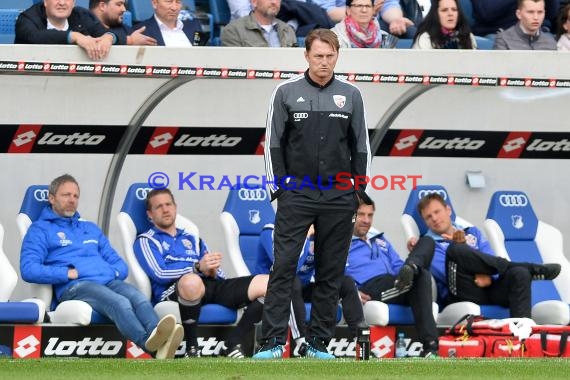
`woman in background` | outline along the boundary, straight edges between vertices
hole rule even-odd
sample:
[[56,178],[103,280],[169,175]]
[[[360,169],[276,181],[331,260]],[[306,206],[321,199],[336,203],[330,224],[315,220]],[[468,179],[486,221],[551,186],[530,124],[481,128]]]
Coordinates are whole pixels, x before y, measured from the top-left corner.
[[566,4],[561,10],[559,14],[557,36],[557,50],[561,50],[570,51],[570,4]]
[[337,34],[341,48],[378,48],[382,47],[384,35],[389,36],[382,31],[375,15],[376,10],[380,7],[384,0],[377,0],[377,4],[373,4],[372,0],[346,0],[346,17],[334,26],[331,30]]
[[420,25],[414,39],[412,48],[419,49],[477,49],[476,42],[466,18],[462,12],[458,1],[454,0],[432,0],[432,4],[430,10]]

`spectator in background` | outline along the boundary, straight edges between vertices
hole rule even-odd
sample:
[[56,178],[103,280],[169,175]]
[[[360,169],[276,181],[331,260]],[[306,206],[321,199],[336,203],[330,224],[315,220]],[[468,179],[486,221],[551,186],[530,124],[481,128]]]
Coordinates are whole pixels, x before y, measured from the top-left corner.
[[129,27],[123,23],[123,17],[126,10],[126,0],[90,0],[89,4],[90,10],[97,18],[105,28],[111,31],[117,36],[119,45],[156,45],[156,40],[143,34],[145,27],[142,27],[134,31]]
[[196,19],[189,19],[182,21],[178,18],[183,7],[183,0],[151,0],[154,11],[154,15],[148,19],[136,25],[135,30],[145,26],[144,34],[155,39],[158,46],[179,47],[189,47],[195,45],[202,45],[208,40],[202,31],[201,23]]
[[504,31],[497,33],[494,44],[493,49],[498,50],[557,50],[556,41],[550,33],[541,31],[541,26],[544,20],[545,14],[545,4],[544,0],[518,0],[518,7],[516,11],[516,17],[520,20],[517,24]]
[[221,38],[222,46],[253,47],[292,47],[297,45],[297,39],[294,31],[291,26],[276,18],[280,8],[281,0],[251,0],[253,10],[250,14],[232,22],[222,29]]
[[[415,35],[417,26],[422,20],[422,9],[416,0],[385,0],[379,9],[380,11],[380,24],[382,29],[400,38],[412,39]],[[376,3],[374,7],[378,7]]]
[[[505,30],[516,24],[518,21],[516,14],[520,1],[518,0],[472,0],[474,23],[472,28],[474,35],[483,36],[496,33],[500,30]],[[559,0],[545,0],[545,21],[542,26],[544,31],[552,31],[554,27],[559,8]]]
[[[344,0],[316,0],[312,1],[298,0],[281,0],[281,4],[280,11],[276,17],[290,24],[297,33],[298,36],[304,36],[311,30],[317,28],[330,28],[344,17]],[[233,21],[250,14],[252,7],[250,0],[227,0],[231,14],[231,21]],[[330,19],[333,17],[329,14],[329,9],[333,10],[334,21]]]
[[384,36],[377,19],[374,15],[374,5],[372,0],[346,0],[346,17],[340,22],[335,25],[331,30],[337,34],[341,48],[381,48]]
[[108,54],[112,45],[118,43],[118,38],[114,33],[108,30],[86,9],[79,7],[75,7],[75,0],[46,0],[34,5],[20,14],[16,22],[16,31],[15,44],[74,44],[80,46],[92,60],[100,60],[105,58]]
[[557,43],[557,49],[560,50],[570,51],[570,4],[566,4],[561,10],[559,15],[558,24],[557,38],[558,42]]
[[476,49],[477,46],[475,38],[457,0],[433,0],[433,4],[425,18],[419,26],[412,47],[416,49]]

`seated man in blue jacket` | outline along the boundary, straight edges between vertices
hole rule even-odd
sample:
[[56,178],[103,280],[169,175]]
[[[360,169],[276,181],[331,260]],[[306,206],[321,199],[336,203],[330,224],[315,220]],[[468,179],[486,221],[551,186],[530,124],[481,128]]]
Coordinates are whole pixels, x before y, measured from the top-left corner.
[[79,196],[79,186],[73,177],[67,174],[54,179],[49,186],[48,195],[50,205],[44,208],[38,220],[32,223],[22,243],[20,266],[22,277],[25,281],[41,284],[52,284],[57,302],[80,300],[86,302],[97,312],[115,323],[121,333],[140,347],[150,352],[156,352],[156,359],[173,358],[183,336],[182,326],[176,324],[174,315],[168,315],[159,320],[151,304],[140,291],[123,281],[128,275],[127,265],[119,256],[97,225],[82,219],[77,211]]
[[16,31],[15,44],[75,44],[84,49],[91,60],[103,60],[108,54],[112,45],[118,43],[117,35],[106,29],[88,10],[80,7],[75,7],[75,0],[44,0],[21,13],[16,22]]
[[[418,203],[418,210],[429,229],[425,237],[431,237],[435,242],[431,271],[436,281],[438,292],[438,301],[442,304],[461,301],[469,301],[479,304],[489,304],[509,307],[511,317],[531,318],[531,280],[551,280],[558,276],[562,267],[558,264],[517,263],[495,256],[491,247],[478,228],[461,226],[451,222],[452,209],[438,193],[425,195]],[[408,249],[416,244],[413,237],[408,243]]]
[[253,330],[255,324],[261,320],[263,309],[263,298],[266,292],[268,279],[268,275],[246,276],[226,279],[221,267],[222,253],[210,251],[203,240],[187,231],[176,227],[177,207],[172,193],[168,188],[151,190],[147,195],[146,202],[147,215],[153,225],[148,231],[138,236],[133,248],[138,261],[151,281],[153,303],[168,300],[178,302],[187,342],[187,357],[200,356],[197,339],[196,323],[199,319],[202,304],[215,303],[231,308],[247,307],[237,325],[227,338],[221,354],[230,358],[240,359],[245,357],[241,343],[243,337]]
[[361,204],[357,212],[353,237],[348,256],[345,273],[354,279],[359,290],[362,300],[366,302],[372,300],[388,303],[410,305],[413,313],[419,338],[423,345],[423,357],[437,357],[438,347],[438,333],[432,310],[432,278],[429,269],[434,248],[433,240],[429,238],[423,238],[419,240],[405,262],[400,257],[383,233],[370,233],[375,209],[375,205]]
[[135,30],[145,26],[144,34],[155,39],[158,46],[177,47],[190,47],[194,45],[204,45],[208,39],[206,35],[202,30],[200,21],[196,19],[179,20],[179,16],[183,6],[182,0],[152,0],[152,4],[155,12],[153,16],[146,20],[136,25]]

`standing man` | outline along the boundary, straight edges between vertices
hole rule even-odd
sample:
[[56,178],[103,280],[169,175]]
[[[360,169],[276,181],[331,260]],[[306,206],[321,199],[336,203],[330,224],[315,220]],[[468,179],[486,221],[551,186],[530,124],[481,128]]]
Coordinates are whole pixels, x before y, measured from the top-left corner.
[[357,87],[348,82],[335,78],[334,69],[338,58],[339,44],[336,34],[329,29],[314,29],[305,38],[305,57],[309,66],[306,73],[279,84],[272,95],[267,119],[265,160],[266,172],[272,199],[278,199],[274,240],[274,264],[270,276],[263,317],[263,345],[254,357],[258,359],[281,358],[286,340],[292,284],[296,273],[299,254],[302,250],[310,225],[315,225],[315,283],[312,298],[311,322],[309,327],[307,356],[325,359],[335,358],[327,352],[327,345],[334,332],[339,291],[351,238],[355,213],[359,202],[358,191],[366,200],[365,187],[340,186],[340,176],[369,176],[370,150],[362,97]]
[[232,22],[222,29],[221,38],[222,46],[253,47],[292,47],[297,46],[297,41],[295,33],[291,26],[276,18],[280,8],[281,0],[251,0],[253,10],[250,14]]
[[148,352],[156,352],[156,359],[173,358],[177,349],[183,338],[183,327],[177,324],[174,316],[170,314],[159,320],[151,304],[139,290],[123,281],[127,277],[128,269],[126,264],[112,247],[98,226],[82,219],[77,211],[79,196],[79,186],[72,176],[65,174],[53,180],[48,188],[49,206],[44,208],[38,220],[31,225],[23,240],[20,261],[20,268],[23,279],[28,282],[53,285],[54,295],[58,302],[70,300],[80,300],[86,302],[96,311],[112,321],[123,335]]
[[143,35],[145,28],[145,26],[133,31],[131,30],[132,29],[123,23],[123,18],[126,11],[126,0],[89,0],[89,6],[90,10],[97,18],[103,26],[114,33],[118,39],[118,44],[123,45],[147,45],[152,46],[157,44],[154,38]]
[[541,28],[545,18],[545,0],[518,0],[518,4],[516,12],[518,23],[503,31],[497,33],[493,48],[495,50],[557,50],[556,41],[551,33],[541,31]]

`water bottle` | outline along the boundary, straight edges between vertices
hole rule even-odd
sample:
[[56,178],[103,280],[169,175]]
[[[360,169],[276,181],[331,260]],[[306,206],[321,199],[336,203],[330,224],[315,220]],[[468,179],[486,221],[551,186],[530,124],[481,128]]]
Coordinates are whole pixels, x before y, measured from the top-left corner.
[[395,353],[395,357],[398,358],[405,358],[407,355],[407,348],[404,334],[405,333],[401,332],[398,335],[398,339],[396,340]]
[[369,360],[370,356],[370,328],[367,326],[359,326],[358,331],[358,335],[356,339],[356,360]]

